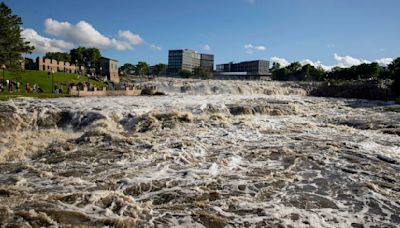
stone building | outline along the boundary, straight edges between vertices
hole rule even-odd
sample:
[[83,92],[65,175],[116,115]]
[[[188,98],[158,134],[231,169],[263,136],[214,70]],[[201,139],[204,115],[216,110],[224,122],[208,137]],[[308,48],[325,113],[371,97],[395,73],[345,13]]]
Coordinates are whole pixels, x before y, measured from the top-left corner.
[[120,81],[118,69],[118,61],[109,58],[101,57],[99,61],[98,67],[96,69],[96,73],[101,76],[106,76],[108,81],[111,81],[115,83],[119,83]]
[[77,72],[77,68],[75,64],[71,64],[68,62],[59,61],[52,59],[44,59],[40,57],[37,57],[35,62],[31,59],[25,59],[24,65],[24,69],[29,70],[36,70],[40,71],[57,72],[75,73]]

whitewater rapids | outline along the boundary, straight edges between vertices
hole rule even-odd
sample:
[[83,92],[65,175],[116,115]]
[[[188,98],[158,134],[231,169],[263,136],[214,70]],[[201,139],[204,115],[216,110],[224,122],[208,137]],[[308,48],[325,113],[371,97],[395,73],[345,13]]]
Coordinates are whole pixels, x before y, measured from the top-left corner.
[[293,84],[270,82],[210,81],[161,80],[152,83],[168,96],[64,98],[40,100],[36,99],[18,99],[0,103],[0,227],[11,227],[274,227],[400,227],[400,113],[387,107],[392,103],[373,101],[308,97],[306,88]]

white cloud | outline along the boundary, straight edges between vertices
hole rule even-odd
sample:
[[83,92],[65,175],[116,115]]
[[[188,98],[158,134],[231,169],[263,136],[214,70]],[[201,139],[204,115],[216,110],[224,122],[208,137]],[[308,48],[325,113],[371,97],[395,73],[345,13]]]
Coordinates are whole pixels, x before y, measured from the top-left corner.
[[86,46],[107,48],[111,47],[119,42],[113,41],[109,38],[103,35],[99,32],[91,25],[85,21],[81,21],[74,25],[73,25],[68,22],[61,22],[49,18],[45,20],[45,31],[49,34],[58,37],[60,37],[72,43],[81,45]]
[[382,66],[386,66],[393,62],[393,58],[385,58],[377,59],[373,61],[368,60],[364,59],[360,59],[349,56],[340,56],[335,53],[334,56],[334,57],[337,62],[336,66],[343,67],[347,67],[356,66],[365,63],[369,64],[370,63],[375,62]]
[[132,33],[128,30],[123,31],[121,30],[120,29],[118,33],[120,37],[124,38],[130,42],[135,45],[138,45],[144,43],[144,40],[138,35]]
[[62,40],[52,39],[44,37],[38,34],[35,30],[31,29],[27,28],[29,29],[23,29],[22,33],[21,34],[23,38],[31,43],[31,45],[35,47],[35,51],[39,53],[54,52],[60,52],[68,50],[73,48],[74,46],[72,43],[66,42]]
[[376,62],[380,65],[383,66],[387,66],[393,62],[395,60],[392,58],[381,58],[383,59],[378,59],[374,61]]
[[261,51],[265,51],[266,49],[266,47],[261,45],[259,46],[255,46],[251,44],[248,44],[243,47],[246,49],[252,49]]
[[[135,34],[128,30],[118,30],[118,37],[114,38],[105,36],[98,31],[90,24],[84,21],[80,21],[75,25],[68,22],[60,22],[53,19],[49,18],[45,20],[45,32],[53,36],[58,37],[66,41],[66,42],[74,44],[75,46],[79,46],[94,47],[102,49],[113,48],[120,51],[129,50],[133,50],[135,45],[147,44],[144,40],[140,35]],[[154,44],[148,44],[151,48],[157,50],[161,50],[161,48]]]
[[273,63],[275,62],[280,64],[281,67],[285,67],[289,65],[290,65],[289,60],[288,62],[285,58],[281,58],[274,56],[276,57],[273,57],[269,60]]
[[207,51],[211,51],[211,49],[210,45],[206,44],[202,46],[203,50]]
[[[110,46],[111,47],[112,47],[120,51],[129,50],[133,50],[133,48],[131,44],[127,41],[124,41],[118,40],[114,38],[113,38],[109,41],[111,41]],[[95,46],[93,47],[97,47],[99,46]],[[88,46],[90,46],[89,44]]]
[[255,53],[253,52],[255,51],[266,51],[266,47],[261,45],[257,45],[259,46],[251,44],[246,44],[245,46],[244,44],[244,48],[248,51],[245,51],[249,54]]
[[370,61],[363,59],[359,59],[349,56],[340,56],[335,53],[334,56],[335,59],[337,63],[336,66],[343,67],[350,67],[355,65],[359,65],[365,63],[371,63]]
[[163,49],[161,47],[154,44],[149,44],[150,48],[152,48],[154,50],[160,51]]
[[333,48],[337,46],[334,44],[328,44],[327,47],[329,48]]
[[250,4],[253,4],[251,5],[255,4],[255,0],[244,0]]
[[320,60],[315,62],[308,59],[306,59],[301,61],[300,60],[300,64],[303,66],[308,64],[315,67],[320,67],[326,71],[328,71],[332,69],[334,67],[332,66],[323,65]]

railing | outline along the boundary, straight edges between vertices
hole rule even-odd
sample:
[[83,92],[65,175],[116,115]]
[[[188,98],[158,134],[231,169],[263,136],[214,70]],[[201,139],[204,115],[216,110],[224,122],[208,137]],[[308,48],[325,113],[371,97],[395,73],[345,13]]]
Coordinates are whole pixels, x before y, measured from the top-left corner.
[[109,90],[108,91],[106,87],[95,87],[89,88],[86,86],[80,87],[76,86],[72,86],[69,90],[69,95],[74,96],[82,97],[89,96],[136,96],[140,95],[142,91],[143,90],[136,86],[130,87],[126,87],[125,90]]

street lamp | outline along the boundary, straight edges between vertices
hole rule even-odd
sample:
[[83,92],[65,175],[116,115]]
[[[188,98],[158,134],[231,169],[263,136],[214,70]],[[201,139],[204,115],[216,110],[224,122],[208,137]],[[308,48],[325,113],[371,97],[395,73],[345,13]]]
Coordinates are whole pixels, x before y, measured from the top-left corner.
[[79,73],[78,66],[78,61],[79,60],[75,59],[75,65],[76,73],[80,74]]
[[3,71],[3,75],[2,79],[4,82],[5,78],[5,71],[6,67],[4,63],[2,66]]
[[52,93],[54,93],[54,73],[55,73],[54,69],[51,71],[52,75]]

